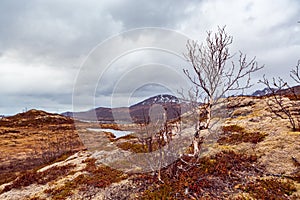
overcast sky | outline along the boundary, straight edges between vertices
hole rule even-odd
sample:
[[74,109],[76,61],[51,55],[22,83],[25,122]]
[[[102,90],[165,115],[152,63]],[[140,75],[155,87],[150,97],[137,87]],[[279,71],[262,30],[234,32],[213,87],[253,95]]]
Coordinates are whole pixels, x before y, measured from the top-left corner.
[[[216,30],[217,26],[226,26],[227,32],[235,38],[231,48],[232,53],[242,51],[247,54],[249,58],[255,56],[258,62],[266,66],[261,72],[254,75],[253,82],[257,82],[263,73],[269,77],[276,76],[281,76],[288,79],[288,74],[300,58],[300,22],[300,0],[193,0],[189,1],[161,0],[157,1],[141,0],[87,0],[83,1],[75,0],[45,0],[41,1],[33,0],[22,1],[14,0],[0,0],[0,114],[14,114],[25,109],[37,108],[52,112],[63,112],[72,109],[72,99],[74,87],[80,87],[82,92],[85,88],[80,86],[85,84],[80,78],[89,59],[97,49],[104,48],[102,44],[115,38],[124,32],[133,29],[147,27],[157,27],[173,31],[182,36],[202,42],[206,35],[206,30]],[[95,62],[101,62],[106,58],[115,58],[111,64],[97,80],[95,94],[95,106],[125,106],[155,94],[165,92],[174,93],[174,84],[181,80],[178,74],[183,67],[184,63],[178,56],[158,50],[144,49],[120,55],[114,55],[120,50],[118,45],[131,46],[135,41],[146,42],[164,39],[159,34],[142,37],[142,32],[138,38],[133,34],[121,38],[123,40],[100,55]],[[174,38],[168,45],[182,44]],[[83,104],[82,109],[87,109],[91,104]],[[150,81],[143,84],[145,78]],[[154,81],[159,77],[158,84]],[[114,96],[113,102],[110,95]],[[87,83],[89,79],[85,76]]]

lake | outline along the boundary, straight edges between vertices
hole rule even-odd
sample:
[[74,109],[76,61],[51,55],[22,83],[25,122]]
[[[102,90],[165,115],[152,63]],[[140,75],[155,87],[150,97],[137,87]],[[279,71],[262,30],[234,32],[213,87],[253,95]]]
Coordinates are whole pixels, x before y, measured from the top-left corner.
[[92,131],[101,132],[105,131],[103,132],[109,132],[115,135],[117,138],[120,137],[127,135],[131,133],[132,133],[132,131],[128,131],[118,130],[110,129],[94,128],[87,128],[87,130]]

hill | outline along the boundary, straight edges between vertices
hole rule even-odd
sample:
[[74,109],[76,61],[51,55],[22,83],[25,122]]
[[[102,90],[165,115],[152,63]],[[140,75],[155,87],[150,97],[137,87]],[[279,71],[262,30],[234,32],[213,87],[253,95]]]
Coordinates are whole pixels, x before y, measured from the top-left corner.
[[15,177],[19,174],[23,172],[51,162],[58,158],[70,155],[79,150],[84,148],[77,133],[76,133],[73,119],[58,114],[54,114],[39,110],[29,110],[28,112],[20,113],[16,115],[8,117],[4,117],[0,119],[0,184]]
[[58,114],[48,113],[44,111],[32,109],[26,112],[17,114],[13,116],[7,117],[3,117],[0,121],[0,126],[35,126],[50,125],[67,124],[71,124],[73,123],[73,119]]

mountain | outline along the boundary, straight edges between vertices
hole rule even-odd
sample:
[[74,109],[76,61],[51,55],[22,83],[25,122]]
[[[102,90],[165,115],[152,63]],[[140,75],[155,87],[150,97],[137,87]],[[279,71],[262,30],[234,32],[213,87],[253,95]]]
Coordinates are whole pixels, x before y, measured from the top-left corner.
[[260,97],[258,96],[263,96],[267,95],[271,93],[271,90],[269,88],[265,88],[262,90],[258,90],[251,94],[251,96],[255,96]]
[[259,97],[262,96],[266,96],[270,94],[271,94],[272,91],[270,90],[276,91],[277,94],[285,95],[287,96],[296,95],[300,95],[300,86],[293,86],[293,87],[285,89],[280,90],[274,89],[276,88],[268,89],[270,88],[265,88],[262,90],[258,90],[251,94],[253,95],[250,96],[255,96]]
[[179,117],[181,113],[186,111],[186,106],[180,103],[178,98],[172,95],[162,94],[161,95],[157,95],[146,99],[140,102],[129,107],[110,108],[100,107],[88,111],[80,112],[74,112],[76,113],[68,112],[62,113],[62,115],[70,117],[71,116],[78,120],[95,121],[95,119],[98,121],[110,123],[116,121],[130,122],[132,121],[136,123],[145,122],[149,121],[149,112],[150,108],[154,105],[158,105],[162,106],[165,110],[167,115],[167,120],[173,120]]
[[160,95],[156,95],[158,96],[151,97],[143,101],[131,106],[132,107],[141,106],[150,105],[159,104],[161,105],[169,103],[179,104],[179,99],[176,97],[172,95],[162,94]]
[[185,104],[180,103],[178,98],[172,95],[162,94],[164,95],[159,95],[152,97],[149,98],[139,103],[133,105],[129,107],[130,113],[130,115],[132,119],[135,123],[148,122],[149,120],[149,112],[152,106],[155,105],[159,105],[163,107],[166,113],[167,119],[168,120],[172,120],[176,119],[180,117],[181,113],[183,113],[186,111]]

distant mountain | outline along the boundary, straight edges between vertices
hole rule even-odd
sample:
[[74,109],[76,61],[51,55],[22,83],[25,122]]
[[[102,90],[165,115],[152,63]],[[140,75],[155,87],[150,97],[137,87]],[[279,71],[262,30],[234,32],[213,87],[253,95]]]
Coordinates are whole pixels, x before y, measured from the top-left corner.
[[286,95],[288,96],[296,94],[296,95],[300,95],[300,86],[296,86],[289,88],[280,90],[274,89],[276,88],[268,89],[270,88],[265,88],[262,90],[258,90],[254,92],[251,96],[266,96],[270,94],[271,94],[272,90],[275,91],[276,91],[277,94]]
[[251,96],[255,96],[260,97],[258,96],[263,96],[267,95],[271,93],[271,90],[269,88],[265,88],[262,90],[258,90],[251,94]]
[[130,106],[129,111],[130,109],[130,115],[133,121],[137,123],[148,121],[149,121],[149,112],[150,108],[154,105],[161,105],[165,110],[167,118],[167,120],[173,120],[179,117],[180,117],[181,113],[184,113],[186,109],[184,104],[180,103],[178,98],[172,95],[162,94],[164,95],[159,95],[152,97],[149,98],[141,102],[134,105]]
[[98,121],[111,123],[116,120],[121,121],[128,122],[132,121],[136,123],[145,122],[149,121],[149,112],[150,108],[154,105],[161,105],[165,109],[167,116],[167,120],[173,120],[179,117],[181,113],[186,111],[186,106],[180,103],[178,98],[172,95],[163,94],[151,97],[129,107],[112,108],[99,107],[88,111],[72,113],[73,112],[66,112],[61,115],[68,116],[74,116],[74,118],[81,120],[91,121],[95,121],[95,119]]
[[179,104],[179,99],[176,97],[172,95],[162,94],[160,95],[156,95],[158,96],[151,97],[143,101],[131,106],[132,107],[140,106],[151,105],[158,104],[163,105],[169,103]]

